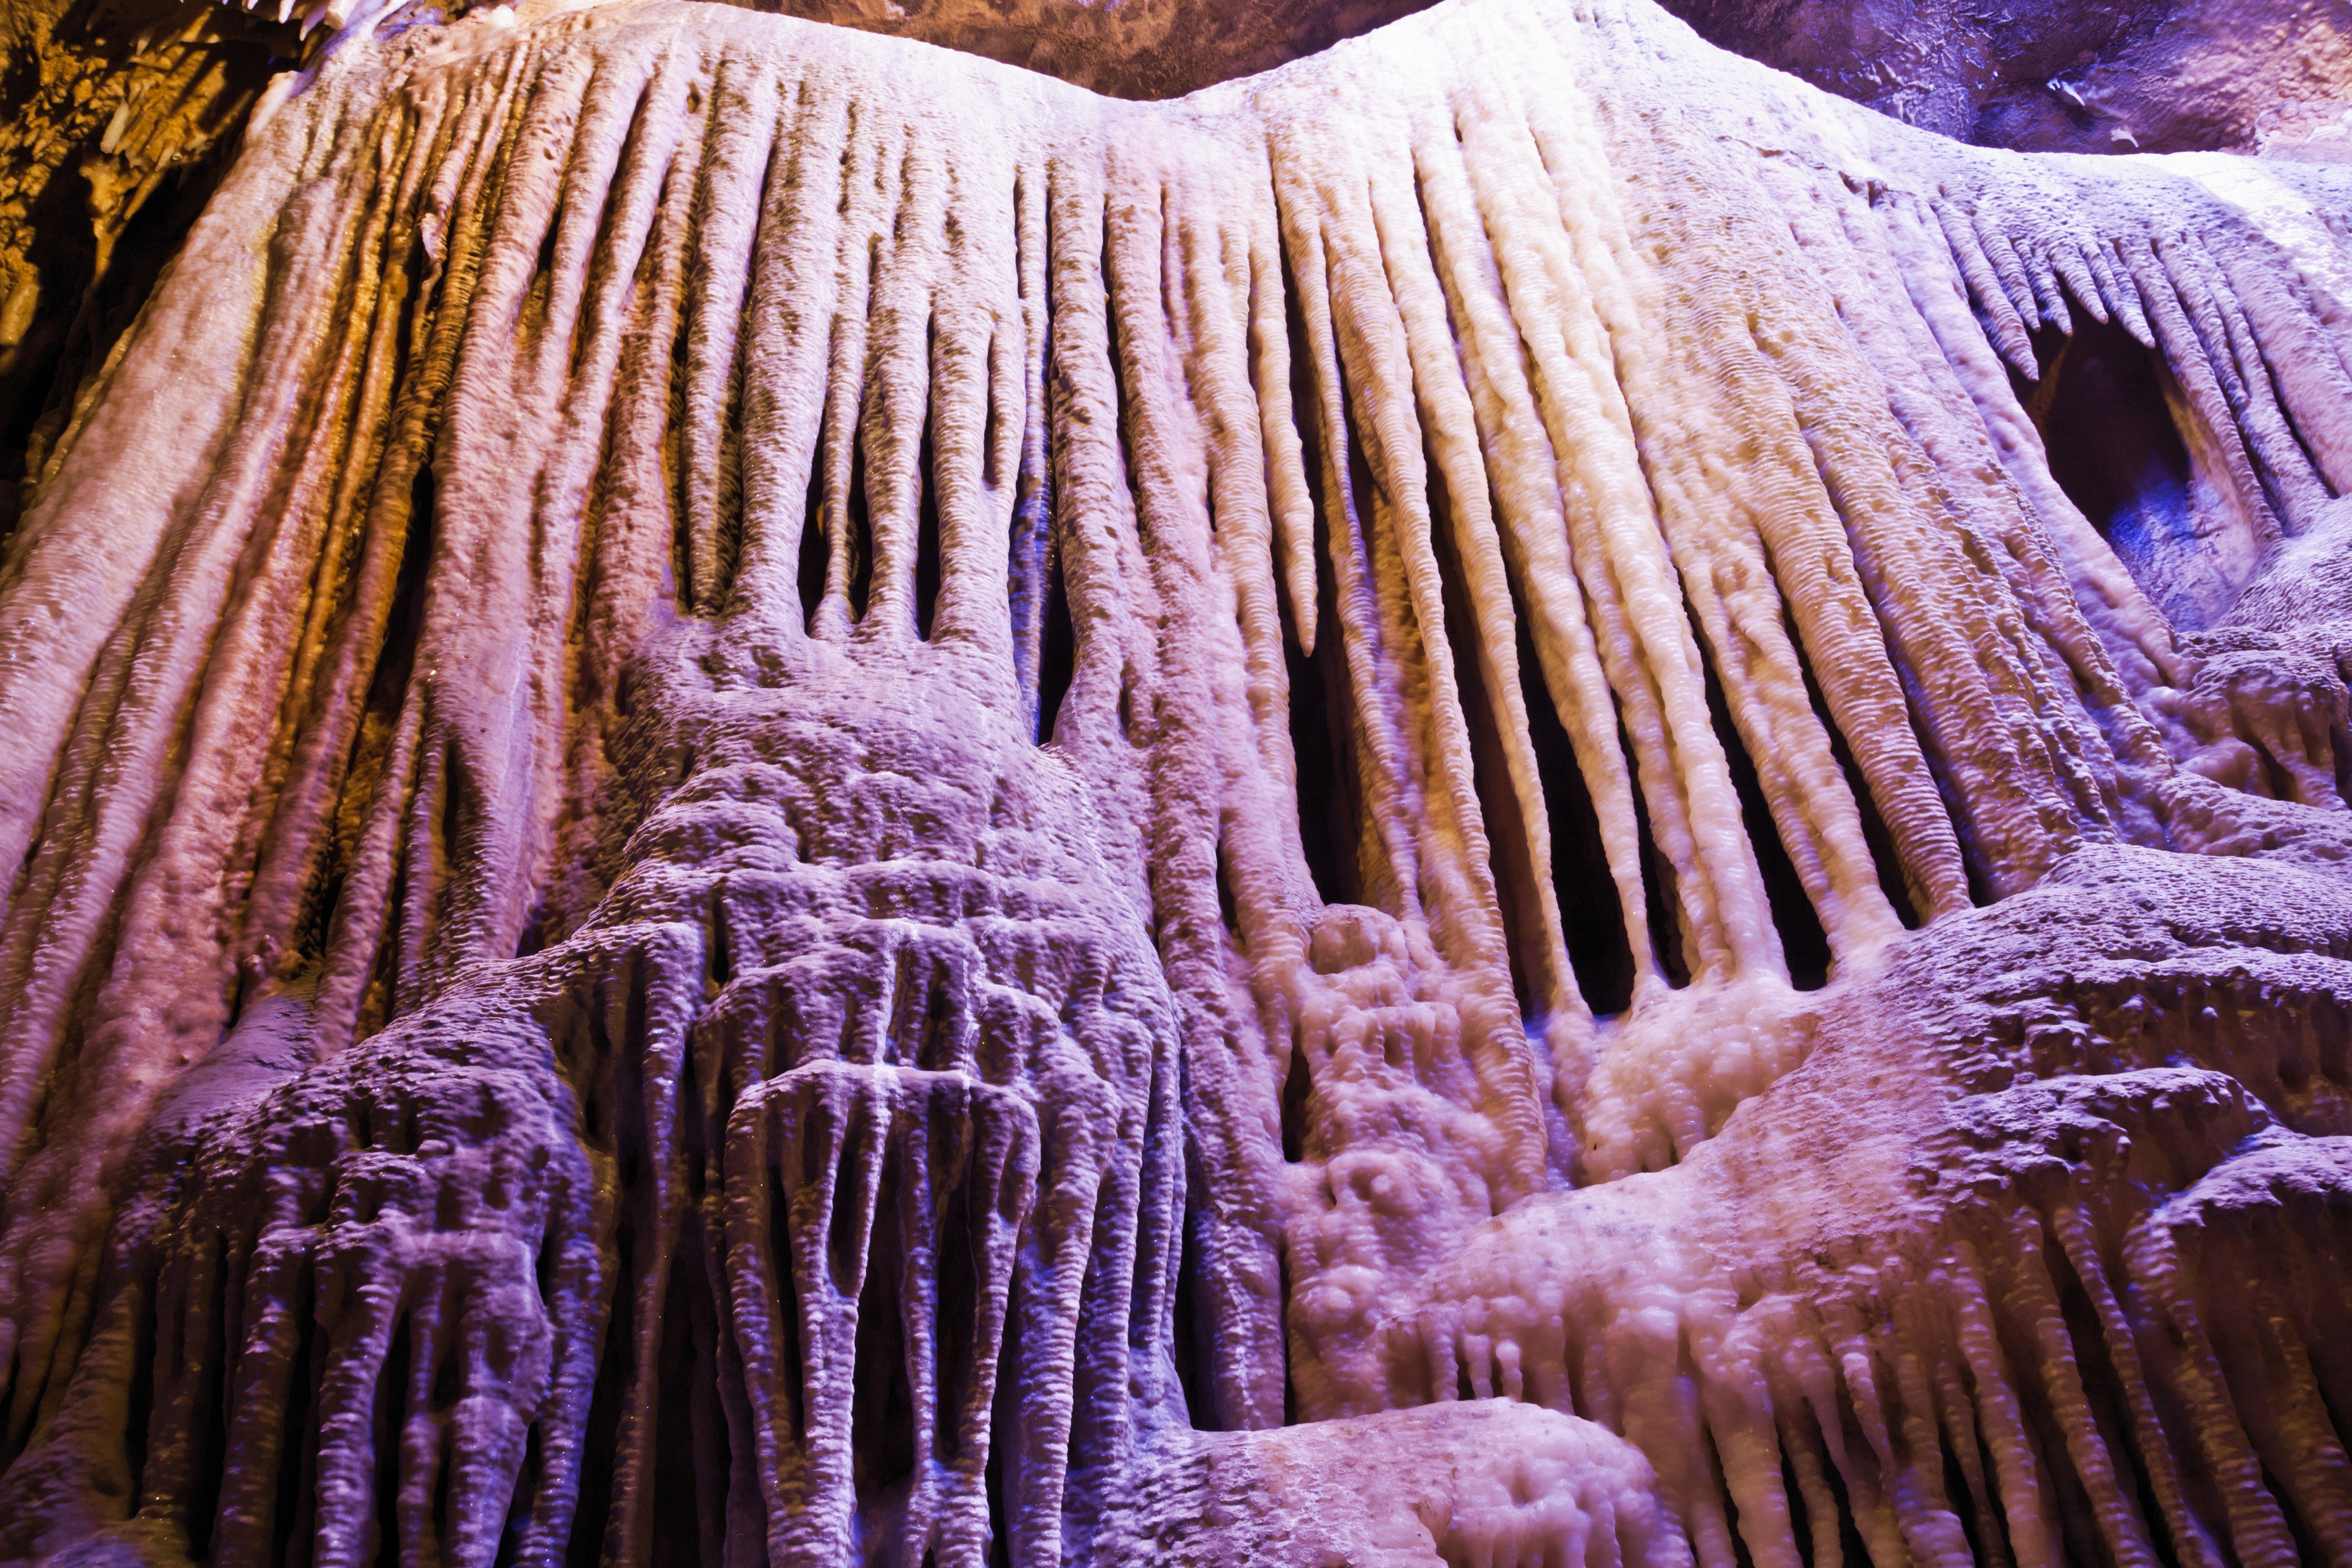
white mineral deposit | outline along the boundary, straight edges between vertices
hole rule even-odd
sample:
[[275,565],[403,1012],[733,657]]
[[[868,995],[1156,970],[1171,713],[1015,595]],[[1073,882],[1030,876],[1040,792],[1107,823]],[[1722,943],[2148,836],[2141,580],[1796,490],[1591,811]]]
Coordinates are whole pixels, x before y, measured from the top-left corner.
[[0,1563],[62,1568],[2289,1568],[2352,1559],[2352,162],[2314,156],[2029,154],[1949,140],[1715,48],[1648,0],[1448,0],[1377,28],[1254,11],[1188,64],[1179,12],[1007,4],[981,58],[930,9],[789,17],[692,0],[520,0],[508,7],[295,0],[279,19],[173,11],[173,50],[285,37],[277,74],[143,66],[38,100],[122,169],[223,153],[216,188],[114,334],[68,335],[34,243],[139,247],[142,194],[42,208],[0,138],[2,339],[74,366],[30,436],[0,598]]

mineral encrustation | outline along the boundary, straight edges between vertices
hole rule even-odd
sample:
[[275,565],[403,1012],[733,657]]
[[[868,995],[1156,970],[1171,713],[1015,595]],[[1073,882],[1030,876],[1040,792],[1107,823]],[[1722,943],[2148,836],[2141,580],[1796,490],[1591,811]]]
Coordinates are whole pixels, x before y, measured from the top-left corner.
[[1329,46],[1411,6],[841,6],[793,17],[685,0],[474,6],[300,0],[274,18],[195,5],[125,44],[84,16],[32,26],[16,139],[0,145],[0,413],[26,473],[0,602],[0,1563],[271,1568],[1297,1566],[2278,1568],[2352,1559],[2352,175],[2321,126],[2252,155],[2036,155],[1950,140],[1715,48],[1646,0],[1449,0]]

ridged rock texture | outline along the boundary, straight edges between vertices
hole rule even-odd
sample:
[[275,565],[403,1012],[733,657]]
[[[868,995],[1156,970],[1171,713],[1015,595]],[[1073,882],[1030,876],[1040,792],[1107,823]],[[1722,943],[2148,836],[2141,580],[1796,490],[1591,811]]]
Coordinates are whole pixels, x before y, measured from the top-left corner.
[[405,26],[354,20],[262,95],[231,169],[142,311],[58,419],[0,579],[0,1562],[232,1566],[1519,1564],[1589,1568],[2352,1563],[2352,173],[2227,155],[2042,159],[1944,142],[1715,50],[1643,0],[1454,0],[1277,70],[1162,102],[1131,102],[915,41],[677,0],[530,4]]

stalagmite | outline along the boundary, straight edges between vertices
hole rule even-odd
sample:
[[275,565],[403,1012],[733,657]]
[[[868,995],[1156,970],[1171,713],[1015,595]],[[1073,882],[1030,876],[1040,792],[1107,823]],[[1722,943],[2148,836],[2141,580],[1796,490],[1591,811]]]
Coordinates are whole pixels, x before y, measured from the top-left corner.
[[[1334,1564],[2274,1563],[2352,1558],[2352,174],[2271,158],[2030,159],[1920,132],[1711,48],[1645,0],[1451,0],[1304,59],[1158,101],[1129,100],[922,42],[691,0],[419,7],[303,5],[306,53],[257,98],[235,161],[148,301],[39,436],[0,587],[0,1563]],[[181,133],[124,96],[106,151]]]

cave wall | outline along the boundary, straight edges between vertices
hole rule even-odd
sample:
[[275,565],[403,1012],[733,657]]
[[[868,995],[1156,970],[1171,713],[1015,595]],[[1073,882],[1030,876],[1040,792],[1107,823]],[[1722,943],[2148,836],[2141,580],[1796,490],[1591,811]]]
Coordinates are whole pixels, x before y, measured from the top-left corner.
[[1452,0],[1313,57],[1165,101],[1133,101],[908,38],[690,2],[342,16],[255,101],[233,166],[47,440],[0,577],[0,1561],[189,1563],[2283,1563],[2352,1555],[2343,1257],[2352,1201],[2352,912],[2344,547],[2352,467],[2346,174],[2308,160],[2034,158],[1938,138],[1715,49],[1645,1]]

